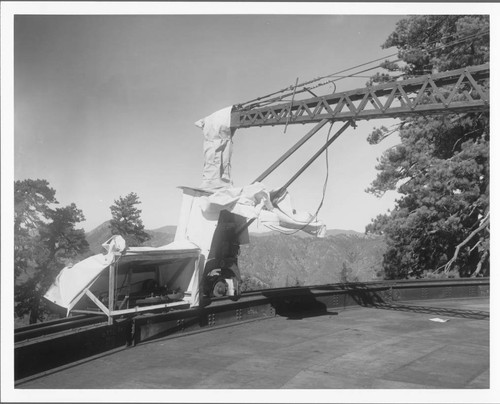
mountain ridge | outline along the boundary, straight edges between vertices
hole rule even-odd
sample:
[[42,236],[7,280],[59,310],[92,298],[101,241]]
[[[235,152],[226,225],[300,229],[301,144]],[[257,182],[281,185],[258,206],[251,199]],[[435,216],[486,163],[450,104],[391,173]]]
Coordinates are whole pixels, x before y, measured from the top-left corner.
[[[112,235],[109,227],[110,225],[110,220],[108,220],[86,233],[86,237],[89,244],[90,251],[96,254],[100,253],[102,248],[102,244],[108,240]],[[146,231],[151,237],[151,239],[143,244],[145,246],[158,247],[169,243],[173,241],[177,227],[176,225],[165,225],[155,229],[147,230]],[[372,237],[353,230],[333,229],[328,229],[326,233],[326,237],[332,237],[340,235],[348,235],[360,237]],[[255,239],[277,236],[279,233],[272,231],[267,231],[265,232],[250,232],[250,238]],[[310,239],[315,237],[313,237],[304,233],[301,235],[299,231],[295,236],[301,238]]]
[[[273,231],[261,233],[250,232],[250,243],[240,246],[239,265],[242,277],[242,291],[278,287],[312,285],[342,282],[365,281],[383,278],[382,262],[385,242],[382,236],[368,235],[351,230],[331,229],[324,238],[318,238],[305,234],[284,235]],[[86,234],[91,250],[91,254],[102,252],[102,244],[112,236],[108,220]],[[146,232],[152,236],[145,246],[157,247],[173,242],[177,226],[167,225]]]

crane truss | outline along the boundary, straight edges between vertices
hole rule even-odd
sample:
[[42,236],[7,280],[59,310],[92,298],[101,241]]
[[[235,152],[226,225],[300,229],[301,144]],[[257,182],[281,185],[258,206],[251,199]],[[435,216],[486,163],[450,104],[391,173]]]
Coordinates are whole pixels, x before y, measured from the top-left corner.
[[231,126],[235,128],[282,125],[320,122],[326,119],[330,121],[349,121],[396,117],[420,114],[437,114],[482,111],[489,109],[489,85],[484,85],[489,78],[489,64],[485,64],[451,71],[404,80],[343,92],[257,108],[247,109],[236,107],[231,117]]

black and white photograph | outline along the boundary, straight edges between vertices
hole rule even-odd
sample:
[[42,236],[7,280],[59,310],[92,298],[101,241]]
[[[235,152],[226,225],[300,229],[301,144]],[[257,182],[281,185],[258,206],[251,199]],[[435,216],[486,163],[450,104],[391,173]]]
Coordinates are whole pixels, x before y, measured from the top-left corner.
[[496,333],[495,294],[490,292],[491,234],[491,179],[490,159],[490,65],[495,63],[500,5],[493,3],[443,3],[59,2],[2,2],[2,124],[1,131],[2,241],[2,401],[9,402],[494,402],[499,395]]

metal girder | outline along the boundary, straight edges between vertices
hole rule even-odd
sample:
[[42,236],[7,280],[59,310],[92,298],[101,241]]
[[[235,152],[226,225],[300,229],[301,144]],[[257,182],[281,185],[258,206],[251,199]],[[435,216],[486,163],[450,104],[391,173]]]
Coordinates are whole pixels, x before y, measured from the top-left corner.
[[319,122],[325,119],[332,121],[363,120],[394,117],[401,117],[418,114],[436,114],[481,111],[489,110],[489,86],[483,87],[480,83],[489,78],[489,64],[461,69],[373,86],[340,93],[322,96],[250,109],[235,109],[231,117],[231,127],[238,128]]

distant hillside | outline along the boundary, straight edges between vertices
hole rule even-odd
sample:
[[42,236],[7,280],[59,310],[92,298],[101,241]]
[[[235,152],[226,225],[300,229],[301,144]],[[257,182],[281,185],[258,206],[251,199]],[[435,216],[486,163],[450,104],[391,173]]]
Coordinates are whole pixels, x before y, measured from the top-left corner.
[[333,229],[328,229],[327,232],[327,236],[335,236],[341,234],[355,235],[360,236],[364,236],[364,233],[362,233],[352,230]]
[[167,225],[157,229],[153,230],[146,230],[148,234],[150,234],[152,238],[147,242],[143,244],[146,246],[157,247],[171,243],[174,239],[176,230],[176,226]]
[[[335,236],[341,234],[353,235],[364,236],[364,234],[353,230],[333,229],[327,229],[326,234],[328,236]],[[254,237],[265,237],[280,234],[270,230],[263,232],[250,232],[250,235]],[[311,236],[304,232],[298,232],[293,235],[302,238],[310,238]]]
[[161,228],[150,230],[153,232],[158,233],[162,233],[175,234],[177,226],[173,225],[165,225],[167,226],[159,227]]
[[[364,233],[361,233],[353,230],[333,229],[327,229],[326,234],[327,237],[331,236],[344,235],[353,235],[357,236],[364,237]],[[303,238],[308,238],[312,237],[308,233],[300,231],[292,235],[298,237]],[[251,233],[252,235],[259,236],[267,236],[275,234],[279,234],[272,231],[268,231],[270,232],[258,233]]]
[[385,247],[383,237],[366,236],[358,234],[340,234],[320,239],[311,237],[307,238],[277,234],[270,236],[251,237],[250,244],[242,246],[239,262],[240,269],[245,282],[245,287],[257,288],[323,284],[351,281],[367,281],[381,278],[382,260]]
[[110,221],[106,221],[97,227],[86,234],[86,238],[89,245],[90,250],[93,254],[97,254],[102,252],[102,244],[111,237],[111,233],[109,229],[109,225]]
[[[108,220],[86,234],[86,238],[89,244],[90,251],[94,254],[102,253],[102,244],[111,237],[111,232],[109,228],[109,222]],[[151,235],[151,239],[143,244],[146,246],[157,247],[171,243],[174,239],[176,228],[176,226],[164,226],[154,230],[146,230],[147,233]]]
[[[106,221],[86,234],[86,237],[89,244],[90,250],[93,254],[97,254],[101,252],[103,243],[111,237],[111,233],[109,229],[110,221]],[[147,246],[157,247],[173,242],[176,230],[176,226],[172,225],[168,225],[152,230],[147,230],[145,231],[153,237],[143,245]],[[341,234],[364,236],[363,234],[352,230],[330,229],[332,230],[327,230],[327,236],[335,236]],[[279,234],[269,230],[268,232],[250,233],[252,238],[271,237]],[[294,236],[302,238],[310,238],[310,236],[303,232],[299,232]]]
[[[332,229],[327,232],[327,237],[320,239],[305,235],[294,235],[288,236],[274,232],[250,233],[250,244],[241,246],[239,264],[244,283],[244,289],[265,288],[287,286],[322,284],[350,281],[367,281],[382,277],[382,258],[385,247],[383,236],[367,236],[351,230]],[[92,252],[96,254],[103,251],[101,245],[110,237],[109,220],[86,234]],[[172,242],[175,236],[176,226],[164,226],[154,230],[146,230],[153,237],[144,245],[156,247]]]

